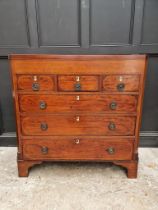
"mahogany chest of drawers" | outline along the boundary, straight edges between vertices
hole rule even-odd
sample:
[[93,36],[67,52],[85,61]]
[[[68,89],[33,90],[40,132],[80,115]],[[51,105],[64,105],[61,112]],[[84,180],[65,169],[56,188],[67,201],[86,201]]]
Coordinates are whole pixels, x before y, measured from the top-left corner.
[[28,169],[34,165],[47,161],[107,161],[122,166],[127,169],[127,177],[132,178],[137,178],[138,155],[139,133],[141,117],[146,65],[146,55],[42,55],[10,55],[13,85],[13,96],[15,101],[18,141],[18,165],[19,177],[28,176]]

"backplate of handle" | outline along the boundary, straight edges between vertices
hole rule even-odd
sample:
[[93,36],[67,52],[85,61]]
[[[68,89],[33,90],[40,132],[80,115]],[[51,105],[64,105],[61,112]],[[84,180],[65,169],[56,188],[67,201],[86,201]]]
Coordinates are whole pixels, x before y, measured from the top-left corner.
[[39,91],[40,87],[41,86],[37,83],[33,83],[32,86],[32,90],[35,91]]
[[114,129],[115,131],[116,127],[115,123],[111,122],[110,122],[108,126],[109,130],[113,131]]
[[44,146],[41,148],[42,155],[43,154],[48,154],[48,147]]
[[124,91],[125,87],[125,84],[123,83],[119,83],[117,86],[117,90],[120,91]]
[[112,147],[110,147],[105,150],[111,155],[115,153],[115,149]]
[[80,83],[76,83],[74,86],[76,91],[80,91],[81,89],[81,84]]
[[115,102],[111,102],[110,104],[110,108],[111,110],[115,110],[117,107],[117,103]]
[[39,104],[40,109],[43,110],[47,108],[47,103],[44,101],[40,101]]
[[48,124],[46,123],[41,123],[40,127],[42,131],[46,131],[48,128]]

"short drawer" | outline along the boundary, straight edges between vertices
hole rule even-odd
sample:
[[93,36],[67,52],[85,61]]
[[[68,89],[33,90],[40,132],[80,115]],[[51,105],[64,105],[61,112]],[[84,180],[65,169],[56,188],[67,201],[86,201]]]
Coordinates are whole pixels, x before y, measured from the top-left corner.
[[50,159],[73,160],[109,160],[129,160],[132,158],[133,142],[132,140],[126,139],[109,140],[104,138],[99,139],[97,138],[90,138],[86,137],[82,138],[82,137],[77,138],[69,137],[63,137],[59,139],[56,138],[51,140],[43,140],[39,139],[33,140],[25,140],[23,143],[23,153],[24,159],[33,160],[39,159],[44,160]]
[[53,76],[41,75],[18,75],[17,80],[17,85],[19,90],[34,91],[51,91],[55,89],[55,85],[54,78]]
[[62,76],[58,76],[58,90],[61,91],[99,91],[99,76],[92,76],[88,75],[86,76],[68,75],[60,75]]
[[135,131],[135,121],[136,123],[135,117],[129,116],[123,116],[89,115],[74,115],[70,114],[70,115],[47,115],[30,116],[22,117],[21,122],[22,130],[22,134],[27,136],[28,135],[42,135],[40,136],[51,135],[115,135],[113,136],[119,135],[123,135],[125,136],[130,135],[134,135]]
[[23,112],[38,112],[42,113],[71,112],[105,112],[125,112],[127,113],[132,112],[136,112],[137,110],[137,96],[135,95],[129,95],[121,94],[123,95],[112,94],[108,95],[102,94],[76,94],[68,94],[64,95],[60,94],[38,95],[29,95],[19,94],[19,101],[20,111]]
[[139,75],[107,75],[103,77],[103,90],[105,91],[109,91],[126,92],[138,92],[139,90],[139,86],[140,80]]

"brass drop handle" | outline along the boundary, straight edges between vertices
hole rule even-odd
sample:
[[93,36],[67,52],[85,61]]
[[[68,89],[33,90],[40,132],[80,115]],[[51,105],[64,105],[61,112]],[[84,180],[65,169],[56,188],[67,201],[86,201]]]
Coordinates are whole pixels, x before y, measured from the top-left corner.
[[123,83],[119,83],[117,86],[117,90],[121,92],[122,91],[125,89],[125,84]]
[[47,103],[44,101],[40,101],[39,104],[40,109],[43,110],[47,108]]
[[108,126],[109,130],[115,130],[116,128],[116,127],[115,123],[111,122],[110,122]]
[[41,86],[37,83],[33,83],[32,86],[32,90],[35,91],[39,91],[40,87]]
[[76,91],[80,91],[81,89],[81,84],[80,83],[76,83],[74,86]]
[[110,104],[110,108],[111,110],[115,110],[117,107],[117,103],[115,102],[111,102]]
[[41,149],[42,154],[48,154],[48,147],[43,146]]
[[112,147],[110,147],[105,150],[111,155],[115,153],[115,149]]
[[40,126],[42,131],[46,131],[48,128],[48,124],[46,123],[41,123],[41,125]]

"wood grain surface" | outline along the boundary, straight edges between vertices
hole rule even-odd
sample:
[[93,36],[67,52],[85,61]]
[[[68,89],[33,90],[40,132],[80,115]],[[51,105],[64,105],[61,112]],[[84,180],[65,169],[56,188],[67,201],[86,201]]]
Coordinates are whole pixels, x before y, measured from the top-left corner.
[[[98,160],[96,159],[105,160],[129,160],[132,158],[133,142],[129,140],[114,140],[108,141],[110,140],[102,139],[98,140],[97,138],[90,139],[86,138],[73,138],[75,139],[68,137],[70,138],[57,139],[53,139],[53,141],[47,140],[43,140],[39,139],[38,141],[30,140],[26,140],[24,141],[23,150],[24,158],[30,160],[28,159],[37,160],[45,160],[53,158],[58,159],[77,159],[75,160],[89,159]],[[111,154],[108,152],[110,147],[111,148],[113,149],[113,153]],[[43,153],[43,148],[47,148],[47,152]]]
[[61,91],[76,91],[75,85],[79,84],[80,86],[79,92],[80,91],[99,91],[99,76],[94,76],[88,75],[90,76],[76,75],[69,75],[65,76],[61,75],[63,76],[58,76],[58,90]]
[[[71,114],[67,115],[40,115],[36,116],[32,115],[32,116],[21,117],[21,122],[22,134],[25,135],[43,135],[41,136],[50,135],[115,135],[128,135],[134,136],[135,128],[136,118],[131,116],[120,116],[114,117],[116,116],[94,115],[80,115],[82,114],[78,115]],[[48,128],[46,130],[42,130],[41,127],[42,124],[46,124]],[[109,129],[110,124],[114,124],[115,128],[112,130]]]
[[15,103],[18,140],[18,162],[19,176],[27,176],[29,168],[44,161],[66,161],[71,160],[75,161],[79,160],[84,161],[110,161],[127,169],[129,178],[137,178],[139,132],[140,128],[144,87],[146,64],[146,56],[142,55],[106,55],[82,55],[13,55],[10,57],[13,83],[13,95]]
[[[42,94],[38,95],[24,94],[19,94],[19,101],[20,111],[23,112],[28,112],[53,113],[74,112],[109,112],[113,113],[120,112],[125,112],[127,113],[132,112],[136,112],[137,110],[137,98],[139,98],[135,95],[120,95],[112,94],[108,95],[104,94],[83,94],[85,95],[77,94],[69,94],[65,95],[59,94],[48,94],[50,95]],[[45,104],[45,108],[41,109],[40,105],[42,102]]]
[[39,86],[39,90],[46,90],[44,91],[54,90],[54,77],[52,76],[42,75],[38,75],[38,77],[35,73],[34,75],[21,75],[17,77],[18,81],[17,80],[18,89],[21,90],[28,90],[33,91],[32,86],[34,84],[38,84]]
[[139,83],[140,85],[139,79],[140,81],[139,75],[107,75],[109,76],[105,76],[103,80],[103,90],[106,91],[119,91],[119,86],[121,84],[125,85],[123,86],[125,87],[121,90],[120,91],[135,92],[139,91]]

